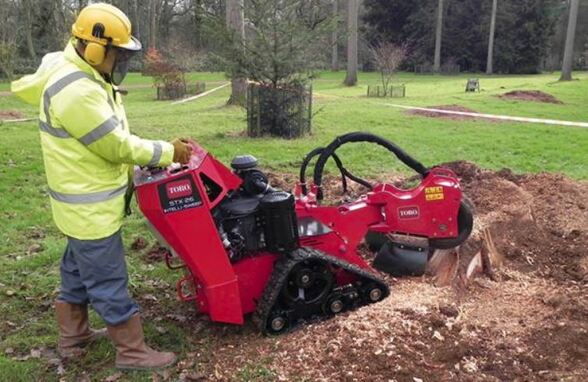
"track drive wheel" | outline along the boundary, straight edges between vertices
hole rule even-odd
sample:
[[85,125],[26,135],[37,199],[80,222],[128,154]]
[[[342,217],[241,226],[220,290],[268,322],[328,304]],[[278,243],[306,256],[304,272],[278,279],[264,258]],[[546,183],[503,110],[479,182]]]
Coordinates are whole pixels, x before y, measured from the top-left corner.
[[314,304],[324,300],[330,292],[335,282],[333,274],[326,264],[314,259],[308,259],[296,265],[288,277],[283,293],[284,298],[290,303],[307,304]]
[[346,305],[344,299],[340,296],[333,296],[327,301],[323,308],[323,311],[328,315],[335,315],[342,312],[346,309]]
[[[271,335],[281,334],[294,329],[297,325],[310,320],[320,320],[365,305],[382,300],[390,294],[388,286],[374,274],[338,258],[326,254],[313,248],[302,247],[282,256],[275,264],[273,272],[258,303],[253,319],[263,333]],[[348,275],[353,277],[353,281],[342,284],[338,284],[335,272],[344,272]]]
[[385,297],[385,293],[380,286],[372,283],[366,286],[363,291],[363,296],[364,300],[368,303],[372,303],[377,302],[381,300]]
[[287,331],[290,325],[288,319],[287,314],[277,312],[272,314],[272,315],[267,322],[267,327],[266,329],[268,334],[277,335]]

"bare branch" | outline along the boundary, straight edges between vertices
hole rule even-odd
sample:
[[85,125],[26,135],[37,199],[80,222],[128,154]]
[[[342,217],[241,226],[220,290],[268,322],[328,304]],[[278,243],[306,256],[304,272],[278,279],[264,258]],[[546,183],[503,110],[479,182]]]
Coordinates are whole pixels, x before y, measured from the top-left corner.
[[387,95],[389,85],[392,79],[393,75],[408,56],[408,48],[406,44],[397,45],[389,42],[381,42],[370,48],[370,52],[373,58],[375,66],[381,75],[381,79],[384,90],[384,95]]

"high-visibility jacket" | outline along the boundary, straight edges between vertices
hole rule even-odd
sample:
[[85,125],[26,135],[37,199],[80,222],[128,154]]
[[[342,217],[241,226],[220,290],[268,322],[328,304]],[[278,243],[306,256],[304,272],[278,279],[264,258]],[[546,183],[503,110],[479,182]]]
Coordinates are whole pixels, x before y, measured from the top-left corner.
[[11,83],[11,91],[30,104],[39,105],[40,133],[45,168],[54,221],[58,227],[65,235],[82,240],[90,240],[108,237],[120,229],[124,213],[124,197],[133,165],[166,166],[172,163],[174,149],[170,143],[142,139],[130,133],[126,116],[117,88],[106,82],[101,75],[78,55],[71,41],[63,52],[56,52],[46,55],[36,73]]

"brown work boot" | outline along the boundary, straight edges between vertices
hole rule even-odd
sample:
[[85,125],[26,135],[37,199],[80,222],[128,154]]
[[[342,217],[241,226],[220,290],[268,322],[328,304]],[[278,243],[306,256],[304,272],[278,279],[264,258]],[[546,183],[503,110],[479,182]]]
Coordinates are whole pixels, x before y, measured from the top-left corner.
[[115,366],[120,369],[142,370],[164,368],[173,365],[176,361],[176,357],[174,353],[168,352],[159,352],[154,350],[147,346],[144,340],[144,336],[140,316],[135,313],[127,322],[114,326],[108,326],[108,331],[110,336],[116,347],[117,351]]
[[96,330],[91,330],[89,326],[87,305],[73,304],[61,301],[55,301],[55,307],[56,317],[59,329],[58,352],[61,357],[65,358],[69,358],[81,356],[84,352],[83,347],[92,342],[107,335],[106,329]]

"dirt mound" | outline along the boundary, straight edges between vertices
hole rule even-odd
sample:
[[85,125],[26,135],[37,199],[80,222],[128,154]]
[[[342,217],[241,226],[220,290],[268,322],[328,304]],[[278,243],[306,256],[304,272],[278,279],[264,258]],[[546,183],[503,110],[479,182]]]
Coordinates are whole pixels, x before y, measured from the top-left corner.
[[[425,116],[426,117],[437,118],[453,120],[476,120],[477,118],[472,116],[464,115],[443,113],[429,110],[410,110],[406,112],[411,115]],[[472,113],[476,113],[476,111],[463,106],[453,104],[453,105],[430,106],[426,108],[442,110],[463,112]]]
[[547,93],[540,91],[531,91],[515,90],[503,94],[498,97],[505,99],[511,99],[525,101],[541,102],[545,103],[562,104],[564,103],[555,97]]
[[585,196],[588,192],[588,182],[576,182],[562,175],[541,173],[537,174],[516,175],[506,169],[497,172],[482,170],[473,164],[465,162],[452,162],[444,165],[455,171],[460,177],[464,191],[476,205],[477,226],[491,227],[498,248],[520,271],[536,270],[543,276],[550,276],[562,281],[570,280],[588,281],[588,275],[580,262],[586,257],[584,248],[588,248],[588,210]]
[[14,110],[0,110],[0,120],[22,119],[24,116],[21,112]]

